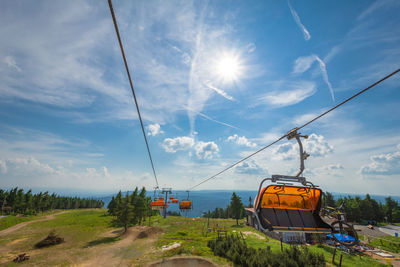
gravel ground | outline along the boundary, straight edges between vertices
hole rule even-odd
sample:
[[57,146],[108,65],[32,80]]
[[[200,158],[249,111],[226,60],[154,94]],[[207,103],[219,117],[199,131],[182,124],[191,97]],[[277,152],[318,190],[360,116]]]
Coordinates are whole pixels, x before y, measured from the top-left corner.
[[400,235],[400,226],[392,225],[385,225],[387,226],[379,227],[379,229],[380,231],[392,236],[395,236],[395,233],[399,233],[397,234]]
[[357,233],[374,237],[378,237],[387,236],[388,234],[383,232],[378,229],[380,228],[375,226],[373,230],[369,229],[367,226],[359,225],[354,225],[354,227],[357,231]]

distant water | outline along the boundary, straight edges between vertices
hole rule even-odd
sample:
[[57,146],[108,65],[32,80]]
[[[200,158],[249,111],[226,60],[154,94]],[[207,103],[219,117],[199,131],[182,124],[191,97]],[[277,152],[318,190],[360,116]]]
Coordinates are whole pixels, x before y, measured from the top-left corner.
[[[225,208],[229,205],[230,201],[233,191],[228,190],[202,190],[200,191],[194,191],[190,192],[190,199],[193,204],[193,210],[187,212],[187,216],[192,217],[196,217],[200,216],[204,213],[215,210],[215,208]],[[238,196],[240,196],[243,203],[246,207],[249,203],[249,197],[251,197],[253,201],[258,191],[234,191]],[[336,199],[342,197],[349,196],[353,197],[358,196],[363,199],[365,195],[358,194],[354,194],[332,193]],[[175,196],[180,200],[183,200],[187,198],[187,193],[184,191],[173,191]],[[374,199],[379,202],[384,203],[387,196],[375,195],[369,195]],[[100,197],[99,199],[104,201],[106,208],[112,197],[111,195],[106,197]],[[178,204],[172,204],[172,202],[167,210],[175,211],[179,211]],[[400,203],[400,196],[391,196],[394,200]],[[148,196],[153,197],[153,192],[148,192]],[[180,214],[185,215],[184,212]]]

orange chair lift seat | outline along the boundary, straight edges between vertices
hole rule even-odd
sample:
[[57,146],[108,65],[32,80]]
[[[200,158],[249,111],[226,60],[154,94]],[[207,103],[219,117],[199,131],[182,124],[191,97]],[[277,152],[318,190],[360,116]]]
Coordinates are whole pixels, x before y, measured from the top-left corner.
[[317,188],[296,186],[280,185],[271,185],[264,188],[260,191],[261,200],[256,203],[255,207],[259,208],[259,215],[262,226],[267,229],[284,232],[288,231],[293,232],[326,233],[331,233],[331,227],[320,218],[319,214],[321,206],[320,200],[321,198],[321,190]]
[[150,205],[152,209],[152,210],[156,210],[161,209],[165,207],[165,201],[162,199],[157,199],[159,200],[152,201],[150,204]]
[[179,204],[179,209],[183,210],[190,209],[191,209],[191,202],[189,201],[181,201]]

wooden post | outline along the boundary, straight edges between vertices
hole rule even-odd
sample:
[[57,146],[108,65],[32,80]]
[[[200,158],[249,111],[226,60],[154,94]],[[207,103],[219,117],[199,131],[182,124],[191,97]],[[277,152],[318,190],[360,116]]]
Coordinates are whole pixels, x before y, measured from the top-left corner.
[[333,253],[332,262],[332,264],[334,264],[336,252],[336,246],[335,249]]
[[342,263],[342,260],[343,254],[341,254],[340,257],[339,267],[341,267]]
[[281,252],[283,252],[283,243],[282,245],[283,240],[282,233],[280,233],[280,242],[281,248]]

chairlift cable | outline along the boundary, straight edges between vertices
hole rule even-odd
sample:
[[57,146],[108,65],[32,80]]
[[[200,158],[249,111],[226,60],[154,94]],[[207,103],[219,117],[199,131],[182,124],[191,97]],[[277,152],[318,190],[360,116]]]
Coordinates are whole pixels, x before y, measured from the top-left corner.
[[[298,127],[294,129],[299,130],[305,127],[324,116],[334,110],[351,100],[360,95],[382,82],[394,75],[400,72],[400,68],[393,72],[374,83],[362,90],[353,95],[340,103],[326,111],[322,113],[306,123],[299,127]],[[233,164],[214,175],[206,179],[199,183],[194,186],[190,187],[187,191],[190,191],[204,183],[212,179],[230,169],[244,161],[264,150],[275,144],[283,139],[288,136],[289,132],[273,142],[265,146],[249,155]]]
[[108,2],[115,29],[118,40],[125,66],[131,89],[135,104],[141,126],[142,131],[149,157],[153,172],[157,187],[158,188],[159,186],[157,177],[155,169],[147,139],[142,119],[134,89],[129,69],[122,42],[121,39],[117,23],[116,18],[111,0],[108,0]]

